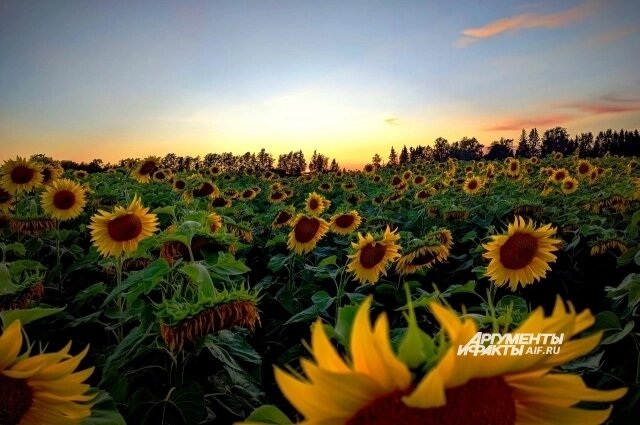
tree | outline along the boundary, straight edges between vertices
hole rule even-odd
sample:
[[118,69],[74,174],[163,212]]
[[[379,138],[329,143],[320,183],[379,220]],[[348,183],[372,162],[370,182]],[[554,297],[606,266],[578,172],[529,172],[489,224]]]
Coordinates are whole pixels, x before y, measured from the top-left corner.
[[397,165],[398,161],[398,157],[395,150],[393,146],[392,145],[390,152],[389,158],[389,162],[387,164],[388,166],[392,166]]
[[533,156],[531,147],[529,143],[525,129],[523,128],[519,139],[519,143],[515,153],[519,157],[529,157]]
[[433,155],[434,159],[441,162],[447,160],[449,156],[451,147],[447,139],[439,137],[434,141]]
[[399,157],[399,164],[401,165],[405,164],[409,162],[409,154],[406,145],[405,145],[401,151],[401,153]]
[[338,172],[340,168],[339,169],[339,165],[335,159],[336,158],[332,159],[331,164],[329,168],[329,171],[332,172]]
[[542,146],[541,153],[543,157],[554,152],[560,152],[566,155],[571,154],[572,150],[569,141],[570,141],[568,133],[566,129],[561,127],[555,127],[555,128],[546,130],[542,139]]
[[482,158],[482,151],[484,146],[480,144],[476,138],[474,137],[469,138],[465,136],[459,141],[454,142],[450,149],[450,156],[454,157],[460,160],[474,160]]
[[376,169],[379,169],[381,166],[381,162],[382,160],[379,154],[376,153],[372,158],[372,163]]
[[485,156],[486,159],[491,160],[501,160],[513,155],[513,139],[506,139],[502,138],[498,141],[493,141],[490,147],[488,152]]
[[538,133],[537,128],[532,128],[529,133],[528,138],[528,144],[530,151],[530,156],[541,156],[541,141]]

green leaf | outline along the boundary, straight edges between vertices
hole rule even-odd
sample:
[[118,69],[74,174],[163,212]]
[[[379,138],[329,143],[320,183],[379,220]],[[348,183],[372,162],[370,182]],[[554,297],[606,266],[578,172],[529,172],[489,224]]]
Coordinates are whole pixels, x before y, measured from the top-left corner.
[[79,292],[74,299],[74,304],[77,303],[79,304],[84,303],[98,295],[104,294],[105,295],[107,294],[106,290],[106,286],[103,282],[99,282],[92,285],[86,288]]
[[198,299],[212,298],[216,295],[216,291],[209,271],[205,265],[197,263],[190,263],[183,265],[181,271],[187,275],[190,279],[198,288]]
[[273,271],[271,272],[276,272],[283,268],[289,257],[283,254],[276,254],[276,255],[270,258],[268,265],[269,270]]
[[336,336],[342,345],[348,348],[349,344],[350,336],[350,331],[358,309],[358,306],[344,306],[339,308],[337,317],[336,321],[335,332]]
[[279,408],[273,405],[263,405],[256,409],[248,416],[244,422],[250,422],[266,424],[277,425],[292,425],[293,423]]
[[0,263],[0,296],[2,295],[9,294],[17,292],[20,288],[19,286],[13,283],[9,270],[6,263]]
[[223,275],[238,275],[246,273],[252,270],[241,261],[236,259],[233,255],[228,253],[220,252],[216,264],[212,268],[213,272]]
[[20,256],[25,256],[26,254],[26,250],[25,246],[21,243],[17,242],[6,245],[5,252],[12,252]]
[[408,314],[404,313],[405,319],[409,324],[398,346],[398,357],[411,368],[414,369],[425,363],[430,356],[434,354],[435,348],[433,341],[426,333],[419,328],[416,317],[408,286],[404,285],[407,295]]
[[327,267],[325,266],[332,265],[337,265],[337,259],[336,255],[332,255],[330,256],[325,258],[321,261],[320,262],[317,267],[320,268]]
[[175,216],[175,205],[169,205],[171,206],[160,207],[162,208],[157,208],[152,211],[155,214],[166,214],[170,215]]
[[194,382],[188,382],[176,388],[172,394],[170,399],[177,407],[185,420],[185,424],[199,424],[203,416],[205,400],[203,392],[200,386]]
[[321,291],[314,294],[311,298],[314,303],[315,304],[298,313],[293,316],[283,324],[297,323],[296,322],[308,321],[314,319],[321,313],[326,311],[330,307],[334,300],[326,291]]
[[94,404],[91,408],[91,416],[85,419],[80,423],[83,425],[126,425],[126,422],[117,409],[114,402],[108,393],[102,390],[98,390],[98,394],[94,400]]
[[635,325],[633,321],[629,321],[621,331],[609,336],[601,341],[600,345],[608,345],[613,344],[621,340],[625,337],[631,332]]
[[16,310],[6,310],[0,313],[0,317],[2,320],[4,327],[9,326],[14,320],[20,320],[22,325],[59,313],[65,310],[66,306],[65,307],[55,308],[36,308]]

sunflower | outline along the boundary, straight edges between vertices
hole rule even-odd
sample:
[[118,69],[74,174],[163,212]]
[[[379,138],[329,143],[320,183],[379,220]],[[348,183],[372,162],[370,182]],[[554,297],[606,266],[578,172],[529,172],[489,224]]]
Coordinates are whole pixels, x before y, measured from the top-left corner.
[[574,178],[570,176],[567,176],[566,178],[562,180],[561,185],[561,189],[564,194],[571,194],[577,191],[578,187],[578,181]]
[[442,245],[424,245],[411,250],[401,256],[395,264],[396,269],[400,275],[405,275],[414,273],[425,268],[432,268],[443,256],[445,260],[448,256],[448,250]]
[[481,179],[477,177],[471,176],[465,180],[463,184],[463,188],[464,192],[470,195],[474,195],[481,191],[483,187],[483,183]]
[[0,213],[4,213],[7,214],[13,209],[13,205],[15,201],[12,195],[3,188],[0,185]]
[[215,208],[230,208],[232,205],[232,200],[228,199],[223,196],[218,196],[214,198],[213,198],[211,202],[211,206]]
[[581,178],[588,178],[591,173],[593,169],[593,165],[588,161],[584,160],[580,160],[576,168],[577,175]]
[[482,256],[491,260],[487,268],[487,276],[498,286],[504,286],[507,282],[512,290],[516,290],[519,284],[525,286],[546,276],[546,272],[550,270],[549,263],[555,262],[556,256],[552,253],[558,249],[558,244],[562,241],[552,238],[556,230],[549,224],[538,228],[534,227],[533,221],[526,222],[522,217],[516,216],[515,221],[509,225],[507,234],[492,236],[492,241],[482,246],[486,251]]
[[290,223],[292,229],[289,234],[287,244],[288,248],[298,254],[306,253],[314,249],[318,241],[324,237],[329,228],[329,224],[323,219],[319,217],[302,214],[298,214]]
[[223,172],[222,171],[221,167],[217,166],[214,165],[209,168],[210,175],[214,177],[219,175]]
[[195,197],[202,198],[206,197],[213,198],[217,197],[220,193],[218,187],[214,184],[210,182],[202,182],[197,188],[193,189],[192,194]]
[[288,197],[286,193],[282,191],[278,190],[274,191],[273,191],[269,194],[267,199],[269,203],[275,204],[284,202],[287,198]]
[[530,164],[535,165],[539,163],[539,158],[534,156],[530,158],[529,157],[529,162]]
[[325,182],[323,183],[321,183],[318,187],[319,190],[324,192],[328,192],[332,191],[333,187],[331,183]]
[[314,215],[320,215],[324,211],[331,205],[331,201],[328,200],[321,195],[320,195],[315,192],[311,192],[308,196],[305,202],[305,209],[309,214]]
[[382,177],[381,176],[376,174],[376,175],[371,176],[370,178],[374,183],[378,183],[382,181]]
[[370,164],[366,164],[363,169],[363,173],[366,175],[368,175],[372,174],[375,170],[375,169],[374,165],[369,163]]
[[247,201],[253,200],[257,195],[256,191],[252,189],[246,189],[244,190],[243,190],[239,197],[240,200]]
[[559,184],[567,177],[569,176],[569,172],[564,168],[561,168],[554,171],[549,180],[554,183]]
[[221,228],[222,226],[222,217],[216,213],[212,213],[207,216],[207,219],[211,232],[215,232]]
[[346,182],[341,184],[342,189],[346,191],[350,191],[354,190],[357,186],[355,182],[351,181]]
[[514,178],[518,176],[519,176],[521,167],[520,166],[520,162],[517,160],[513,159],[513,160],[509,162],[506,168],[506,174],[510,177]]
[[408,170],[403,173],[402,178],[403,180],[408,181],[412,179],[413,175],[412,171]]
[[553,155],[554,160],[559,160],[563,158],[563,154],[560,152],[554,152]]
[[399,253],[400,247],[397,242],[400,238],[396,230],[392,232],[388,225],[381,238],[377,239],[369,232],[365,237],[358,233],[358,243],[351,243],[355,253],[347,256],[350,260],[347,266],[347,271],[354,273],[354,280],[358,280],[361,283],[369,283],[374,284],[380,279],[380,275],[386,275],[386,267],[388,263],[396,260],[401,254]]
[[158,220],[155,214],[148,213],[149,208],[144,208],[137,194],[127,208],[117,206],[112,213],[101,210],[92,217],[91,223],[88,227],[91,231],[92,241],[102,255],[119,257],[124,252],[135,252],[140,241],[152,235],[158,228]]
[[13,194],[24,191],[29,191],[40,186],[42,183],[43,177],[41,173],[41,167],[37,163],[29,161],[18,156],[15,160],[6,160],[0,171],[1,178],[0,185],[8,192]]
[[330,230],[334,233],[341,235],[346,235],[351,233],[357,229],[361,225],[362,220],[358,212],[352,209],[351,211],[343,213],[338,213],[332,216],[330,220]]
[[295,209],[290,206],[279,211],[274,218],[272,222],[272,228],[275,229],[283,227],[289,224],[295,216]]
[[156,181],[161,182],[166,180],[170,177],[168,172],[166,171],[168,170],[159,169],[153,173],[153,180]]
[[41,173],[43,177],[42,184],[44,186],[48,185],[60,178],[64,171],[63,168],[56,164],[47,164],[42,167]]
[[41,204],[45,213],[58,220],[63,221],[69,220],[78,217],[82,212],[86,204],[85,193],[81,186],[69,179],[60,179],[54,181],[52,185],[47,187],[41,196]]
[[594,256],[600,255],[610,251],[617,250],[620,254],[624,254],[629,248],[621,241],[616,239],[610,239],[608,240],[601,240],[594,243],[591,247],[589,255]]
[[[609,402],[622,398],[628,389],[598,390],[587,387],[578,375],[551,372],[552,368],[566,363],[587,353],[597,346],[602,333],[583,338],[570,339],[594,323],[594,317],[587,311],[577,314],[570,304],[568,313],[559,299],[550,317],[545,317],[542,307],[536,310],[514,333],[565,333],[560,355],[542,353],[513,357],[514,361],[488,356],[457,356],[458,347],[466,345],[477,333],[477,326],[471,318],[462,320],[450,309],[431,302],[430,309],[450,341],[450,346],[436,365],[419,380],[411,371],[410,362],[394,353],[390,340],[388,319],[383,312],[372,326],[369,316],[372,298],[368,296],[358,309],[351,330],[349,348],[350,359],[344,359],[332,345],[320,320],[312,325],[310,350],[314,360],[300,359],[304,375],[293,375],[275,367],[275,379],[284,396],[304,417],[304,424],[368,424],[416,424],[431,425],[468,423],[499,425],[522,425],[571,423],[590,425],[604,423],[610,414],[612,408],[601,410],[585,410],[573,406],[582,401]],[[422,348],[410,343],[416,352]],[[414,325],[414,331],[423,332]],[[336,387],[349,391],[336,391]]]
[[173,183],[172,187],[174,191],[178,191],[177,192],[184,190],[186,186],[186,182],[184,180],[180,179],[176,179]]
[[75,356],[69,354],[71,342],[58,352],[38,354],[32,354],[28,351],[19,356],[23,343],[22,328],[20,320],[14,320],[4,331],[0,337],[0,420],[3,425],[48,425],[59,424],[72,425],[82,423],[84,419],[90,416],[94,395],[87,394],[91,386],[83,383],[93,372],[94,367],[80,371],[76,370],[88,351],[88,345],[82,352]]
[[426,181],[426,177],[422,175],[416,175],[413,179],[413,184],[418,186],[423,185]]
[[154,172],[158,167],[159,161],[160,163],[160,158],[154,156],[150,156],[139,162],[133,170],[132,173],[133,177],[140,183],[146,183],[150,182]]

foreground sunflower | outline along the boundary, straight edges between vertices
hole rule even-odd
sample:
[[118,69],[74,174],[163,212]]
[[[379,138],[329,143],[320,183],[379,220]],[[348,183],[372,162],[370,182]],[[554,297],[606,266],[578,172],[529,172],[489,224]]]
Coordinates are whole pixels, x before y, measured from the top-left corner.
[[351,330],[348,361],[342,358],[326,336],[322,322],[318,320],[312,327],[310,350],[314,360],[300,359],[304,375],[293,375],[275,367],[276,382],[286,398],[304,417],[304,424],[361,425],[403,424],[424,425],[461,424],[469,423],[483,425],[602,424],[609,416],[612,409],[589,410],[573,407],[580,402],[611,402],[624,396],[626,389],[598,390],[587,387],[578,375],[549,372],[552,368],[562,365],[589,352],[598,345],[602,335],[598,333],[584,338],[570,339],[593,324],[594,318],[588,310],[577,315],[570,304],[568,312],[561,300],[557,301],[551,316],[545,318],[543,308],[538,308],[513,333],[546,333],[565,334],[558,354],[528,354],[511,358],[483,356],[458,356],[458,347],[466,345],[476,334],[478,330],[474,320],[458,318],[453,311],[434,303],[430,304],[431,311],[450,340],[450,345],[436,365],[419,381],[405,362],[395,354],[391,344],[387,316],[382,313],[372,327],[369,316],[372,300],[369,296],[359,307]]
[[128,253],[136,250],[139,242],[153,234],[158,228],[158,220],[156,215],[148,212],[150,208],[144,208],[137,194],[127,208],[117,206],[112,213],[100,209],[92,218],[91,224],[87,227],[91,230],[92,241],[102,255],[119,257],[124,252]]
[[22,346],[22,325],[17,319],[8,326],[0,337],[0,424],[5,425],[73,425],[82,423],[84,419],[91,415],[91,410],[93,395],[87,395],[90,385],[82,383],[92,374],[94,368],[75,371],[88,351],[88,346],[80,354],[73,356],[69,354],[71,343],[58,352],[34,355],[27,352],[19,356]]
[[292,229],[289,234],[287,244],[288,248],[298,254],[306,253],[314,249],[318,241],[324,237],[328,231],[329,225],[325,220],[319,217],[302,214],[298,214],[290,223]]
[[74,182],[68,179],[60,179],[54,181],[51,186],[48,186],[41,196],[41,202],[44,212],[57,220],[64,221],[78,217],[82,212],[86,204],[85,193],[81,186]]
[[305,202],[305,209],[309,214],[314,215],[318,215],[325,211],[331,205],[331,201],[328,200],[323,196],[315,192],[311,192],[308,196]]
[[18,156],[15,160],[6,160],[0,171],[1,178],[0,185],[8,192],[13,194],[24,191],[29,191],[42,185],[43,176],[41,172],[41,167],[36,163],[25,159]]
[[546,272],[550,270],[549,263],[555,261],[557,257],[552,253],[558,250],[558,245],[561,241],[553,238],[556,231],[550,224],[537,228],[534,227],[533,221],[526,222],[522,217],[516,216],[515,221],[508,226],[507,234],[492,236],[492,241],[483,245],[486,251],[482,256],[490,260],[486,274],[497,286],[502,286],[508,283],[512,290],[516,290],[519,284],[525,286],[546,276]]
[[358,233],[358,243],[352,243],[352,248],[356,251],[348,257],[350,260],[347,266],[347,271],[354,274],[354,280],[358,280],[361,283],[369,283],[374,284],[380,279],[380,275],[386,275],[386,266],[391,262],[395,261],[401,254],[399,253],[400,247],[397,242],[400,238],[396,230],[392,232],[388,225],[382,236],[378,240],[369,232],[365,237]]

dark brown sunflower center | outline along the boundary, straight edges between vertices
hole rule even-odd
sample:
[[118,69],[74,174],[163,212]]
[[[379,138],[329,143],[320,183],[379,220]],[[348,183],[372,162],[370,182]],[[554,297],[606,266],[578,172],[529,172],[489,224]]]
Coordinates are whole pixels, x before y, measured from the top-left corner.
[[245,198],[251,198],[253,196],[254,192],[253,190],[245,190],[242,195],[244,199]]
[[563,172],[557,172],[555,177],[556,177],[557,180],[561,180],[565,178],[566,176],[567,175]]
[[165,178],[165,174],[162,172],[160,171],[156,173],[155,176],[156,179],[163,180]]
[[423,199],[425,199],[429,197],[429,193],[426,191],[423,190],[418,193],[418,198]]
[[516,171],[518,167],[518,164],[514,162],[513,161],[510,165],[510,170],[512,171]]
[[331,188],[330,184],[324,183],[320,185],[323,190],[327,190]]
[[403,181],[398,177],[397,176],[393,178],[392,183],[393,185],[397,185],[401,183]]
[[302,217],[298,222],[295,227],[294,233],[296,241],[300,243],[306,243],[311,241],[317,234],[320,227],[320,221],[314,218]]
[[360,256],[360,262],[362,266],[366,269],[370,269],[374,267],[380,263],[383,259],[387,251],[386,245],[379,243],[369,243],[361,249]]
[[12,182],[16,184],[24,184],[28,183],[34,178],[35,172],[33,169],[23,165],[19,165],[12,170],[10,174]]
[[281,192],[275,192],[271,194],[271,199],[275,200],[279,200],[283,198],[283,193]]
[[283,211],[281,212],[280,212],[276,219],[276,223],[279,224],[283,224],[289,221],[292,217],[292,216],[289,212]]
[[311,210],[315,210],[318,209],[319,205],[319,203],[317,199],[313,198],[309,201],[309,207]]
[[227,205],[227,200],[223,197],[217,197],[212,201],[211,205],[214,207],[223,207]]
[[44,168],[41,173],[43,177],[43,184],[49,183],[52,177],[51,170],[48,168]]
[[420,184],[424,182],[424,178],[422,177],[416,177],[414,181],[415,184]]
[[378,425],[399,424],[426,425],[464,425],[468,424],[481,425],[514,425],[516,421],[516,406],[510,388],[500,376],[490,378],[474,379],[461,386],[446,390],[446,406],[425,409],[409,407],[401,400],[405,393],[401,392],[396,392],[380,398],[374,401],[360,410],[351,418],[347,420],[346,425]]
[[123,216],[117,217],[108,223],[108,232],[111,239],[117,242],[122,242],[134,239],[140,235],[143,228],[142,223],[139,217],[133,214],[128,214]]
[[566,190],[567,188],[568,190],[572,189],[574,185],[572,181],[566,181],[564,185]]
[[589,170],[589,166],[586,164],[582,164],[579,166],[579,170],[578,170],[580,174],[586,174]]
[[500,261],[505,268],[514,270],[522,268],[530,264],[532,259],[535,257],[538,247],[538,239],[531,235],[526,233],[515,233],[507,239],[500,249]]
[[151,161],[147,161],[141,166],[140,170],[140,174],[143,175],[147,175],[151,173],[156,167],[156,166],[155,162]]
[[355,219],[351,214],[345,214],[341,215],[335,219],[335,223],[338,227],[343,228],[348,228],[354,223]]
[[1,187],[0,190],[0,204],[8,202],[11,198],[11,194],[3,189]]
[[474,190],[476,189],[478,185],[477,181],[473,180],[469,182],[467,186],[469,190]]
[[186,184],[185,182],[181,180],[177,180],[174,185],[177,189],[184,189]]
[[74,206],[76,200],[76,196],[72,191],[68,190],[60,190],[55,193],[53,199],[53,204],[56,208],[61,210],[65,210],[69,209]]
[[210,195],[215,191],[215,187],[210,183],[209,183],[204,182],[199,188],[197,188],[193,191],[193,195],[197,197],[205,197]]
[[31,389],[28,385],[25,380],[10,378],[0,374],[0,424],[5,425],[17,425],[32,405],[33,393]]
[[437,252],[432,252],[428,250],[425,250],[425,251],[418,254],[409,264],[412,266],[421,266],[426,265],[434,261],[437,257]]

